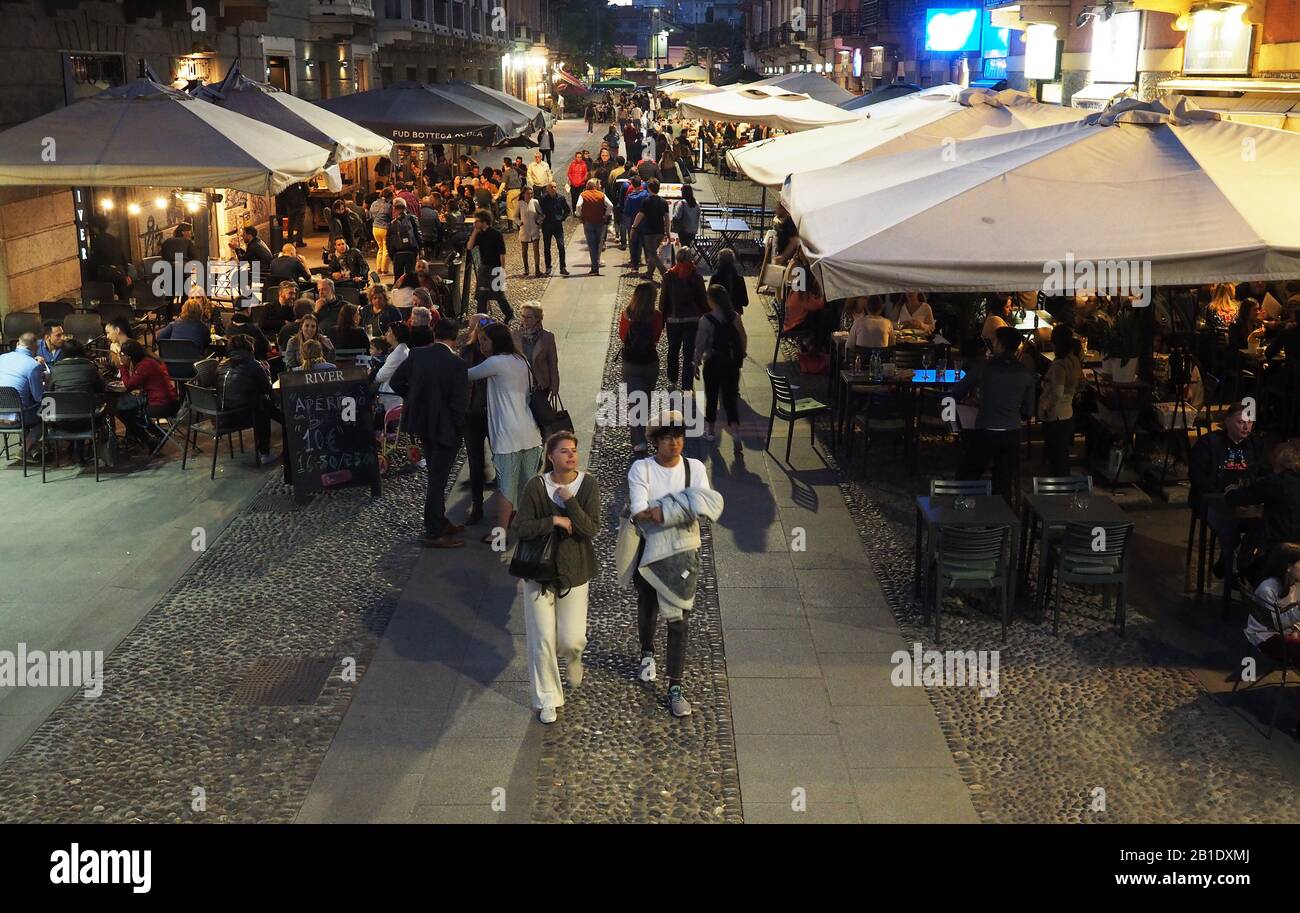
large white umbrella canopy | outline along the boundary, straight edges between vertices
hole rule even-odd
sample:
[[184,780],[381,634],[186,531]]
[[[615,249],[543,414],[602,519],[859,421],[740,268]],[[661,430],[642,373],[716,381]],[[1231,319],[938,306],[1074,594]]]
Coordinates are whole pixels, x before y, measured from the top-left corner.
[[709,73],[705,68],[698,65],[686,65],[658,73],[658,78],[664,80],[699,82],[709,81]]
[[282,129],[304,140],[332,150],[332,162],[338,163],[371,156],[390,156],[393,142],[319,106],[278,89],[268,84],[255,81],[240,74],[236,64],[221,82],[201,87],[195,94],[202,99],[265,124]]
[[1106,287],[1098,277],[1120,277],[1122,267],[1144,287],[1300,277],[1300,225],[1293,214],[1300,199],[1300,134],[1225,121],[1176,95],[1153,102],[1126,101],[1084,120],[959,142],[955,145],[900,153],[791,176],[781,194],[829,298],[912,290],[997,291],[1039,289],[1066,271],[1077,289]]
[[855,95],[824,76],[808,72],[797,72],[767,77],[758,81],[733,87],[737,89],[772,87],[783,89],[788,92],[805,94],[819,101],[832,105],[839,105],[856,97]]
[[145,79],[139,79],[26,122],[0,134],[0,186],[139,186],[236,189],[262,194],[275,193],[293,183],[306,180],[326,167],[328,151],[286,132]]
[[734,149],[726,154],[729,164],[755,182],[778,189],[789,174],[812,171],[848,162],[969,139],[1081,119],[1087,113],[1079,109],[1039,103],[1025,93],[1011,91],[995,92],[949,85],[885,101],[859,112],[866,119],[773,138]]
[[683,117],[770,126],[792,132],[839,123],[847,123],[861,119],[862,115],[837,108],[833,105],[818,101],[804,94],[791,93],[777,87],[767,86],[757,88],[747,87],[737,90],[693,97],[678,102],[678,110]]
[[716,86],[706,83],[688,83],[674,86],[663,91],[670,97],[678,100],[689,97],[704,95],[711,95],[727,91],[725,88]]

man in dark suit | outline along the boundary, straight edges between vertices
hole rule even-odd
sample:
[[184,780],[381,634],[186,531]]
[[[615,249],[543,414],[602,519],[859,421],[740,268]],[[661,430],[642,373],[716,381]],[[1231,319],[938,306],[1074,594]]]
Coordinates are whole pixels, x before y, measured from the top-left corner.
[[424,516],[425,534],[420,544],[434,548],[463,548],[464,540],[455,537],[465,528],[448,520],[445,515],[445,491],[451,467],[464,436],[469,386],[466,363],[453,349],[458,333],[457,323],[443,318],[434,326],[434,344],[414,349],[393,375],[389,386],[404,399],[404,414],[407,429],[422,440],[427,464],[427,484]]

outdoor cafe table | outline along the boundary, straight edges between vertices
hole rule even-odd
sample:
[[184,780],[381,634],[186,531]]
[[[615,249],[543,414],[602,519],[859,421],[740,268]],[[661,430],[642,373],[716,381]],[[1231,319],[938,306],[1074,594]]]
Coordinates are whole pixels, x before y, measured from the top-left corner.
[[864,370],[844,369],[839,372],[841,391],[838,398],[839,412],[836,420],[835,435],[836,441],[844,432],[844,427],[851,409],[851,402],[854,398],[885,391],[903,394],[906,398],[905,419],[907,426],[905,437],[905,450],[908,456],[914,455],[915,436],[912,432],[915,400],[913,395],[924,389],[943,389],[953,386],[964,376],[964,372],[950,369],[906,369],[887,374],[879,381],[872,380],[870,372]]
[[1039,585],[1036,595],[1036,604],[1040,605],[1045,593],[1045,582],[1043,572],[1046,567],[1045,556],[1054,537],[1060,537],[1069,522],[1095,523],[1128,523],[1128,516],[1112,498],[1099,492],[1087,493],[1087,507],[1076,506],[1074,494],[1034,494],[1029,490],[1024,490],[1021,499],[1021,523],[1026,533],[1021,538],[1021,548],[1018,554],[1018,576],[1027,583],[1029,574],[1028,533],[1036,522],[1042,525],[1039,554]]
[[751,227],[745,220],[737,218],[715,218],[711,217],[706,220],[708,227],[717,235],[705,243],[697,242],[697,251],[710,265],[714,265],[713,256],[716,252],[726,247],[733,247],[740,236],[751,232]]
[[[914,561],[914,588],[918,600],[925,600],[926,575],[935,557],[938,535],[944,528],[1008,527],[1011,531],[1011,557],[1018,551],[1019,530],[1016,515],[1000,495],[979,495],[965,497],[974,506],[957,509],[955,496],[916,496],[916,527]],[[1016,580],[1012,573],[1008,603],[1014,606]]]

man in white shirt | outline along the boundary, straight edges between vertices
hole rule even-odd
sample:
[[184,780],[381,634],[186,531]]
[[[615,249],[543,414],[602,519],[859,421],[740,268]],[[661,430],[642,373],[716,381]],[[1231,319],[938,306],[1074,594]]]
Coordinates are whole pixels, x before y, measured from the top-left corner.
[[544,188],[554,180],[550,166],[544,159],[542,151],[536,151],[534,155],[534,160],[527,168],[528,181],[533,188],[535,197],[540,195]]

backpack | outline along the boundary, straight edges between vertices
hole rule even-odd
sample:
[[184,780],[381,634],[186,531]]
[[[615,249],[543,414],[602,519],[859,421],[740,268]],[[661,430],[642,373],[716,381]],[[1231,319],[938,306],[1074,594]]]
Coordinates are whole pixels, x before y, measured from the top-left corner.
[[710,358],[718,359],[720,363],[731,365],[738,365],[743,361],[745,354],[738,331],[735,325],[735,317],[723,324],[711,314],[704,316],[713,325],[712,344]]
[[622,356],[625,361],[635,364],[647,364],[653,361],[657,361],[657,353],[652,326],[649,321],[630,321],[628,327],[626,338],[624,342]]

